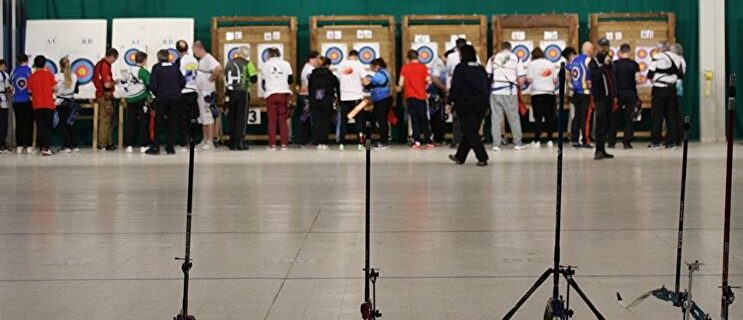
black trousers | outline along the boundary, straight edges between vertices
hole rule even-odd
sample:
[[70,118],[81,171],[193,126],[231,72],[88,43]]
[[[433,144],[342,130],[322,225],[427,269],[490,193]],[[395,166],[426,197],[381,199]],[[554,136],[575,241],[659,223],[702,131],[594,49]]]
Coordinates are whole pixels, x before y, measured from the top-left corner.
[[374,108],[372,112],[375,124],[374,125],[377,129],[380,137],[378,141],[384,144],[389,143],[389,124],[387,119],[388,113],[392,105],[392,96],[381,100],[374,103]]
[[677,142],[678,122],[678,99],[675,86],[666,88],[656,87],[652,87],[652,100],[651,115],[652,121],[651,138],[653,144],[661,144],[662,136],[663,121],[665,120],[667,129],[665,145],[673,145]]
[[191,124],[191,120],[196,121],[199,115],[198,94],[194,92],[195,93],[185,93],[182,95],[181,102],[182,107],[178,111],[180,116],[178,122],[178,127],[180,131],[180,140],[179,142],[180,146],[186,146],[188,141],[189,129],[189,124]]
[[[442,100],[428,98],[429,105],[430,117],[430,125],[433,137],[433,141],[439,143],[443,142],[445,134],[444,106]],[[431,109],[436,109],[435,112]],[[432,106],[437,106],[435,108]]]
[[429,121],[426,101],[413,98],[409,98],[406,100],[409,117],[410,115],[412,130],[412,137],[414,142],[418,142],[422,144],[426,144],[431,142],[432,134]]
[[128,104],[126,109],[125,136],[125,146],[144,146],[149,145],[150,142],[148,128],[149,114],[144,112],[144,108],[146,104],[146,99]]
[[312,121],[311,117],[304,122],[300,119],[303,114],[310,108],[309,101],[307,96],[299,96],[297,99],[297,107],[295,112],[297,113],[298,124],[299,133],[298,140],[301,145],[307,145],[313,141],[312,136]]
[[[534,141],[546,142],[552,139],[553,132],[554,132],[556,116],[556,103],[555,96],[551,94],[542,94],[538,95],[532,95],[532,105],[535,121],[535,134]],[[543,132],[546,132],[546,138],[542,140],[541,136]]]
[[631,144],[634,138],[634,124],[632,118],[633,112],[637,105],[638,96],[636,92],[628,91],[619,91],[617,94],[617,98],[619,105],[619,109],[611,112],[611,124],[608,133],[608,143],[613,146],[616,142],[618,129],[621,123],[624,123],[623,130],[624,128],[623,145]]
[[[340,144],[346,144],[346,137],[348,130],[348,120],[347,116],[352,109],[362,101],[360,100],[353,101],[341,101],[340,105],[339,116],[336,131],[336,141]],[[358,134],[359,133],[363,133],[363,128],[364,124],[362,119],[364,112],[360,112],[354,119],[355,119]]]
[[587,132],[586,127],[587,121],[591,121],[587,117],[590,100],[590,95],[580,94],[574,94],[572,99],[574,106],[574,117],[571,126],[571,133],[572,137],[571,141],[574,143],[580,142],[581,132],[583,137],[583,143],[587,143],[589,141],[588,137],[590,137],[590,132]]
[[38,109],[34,111],[34,116],[36,121],[37,133],[37,137],[36,139],[39,149],[48,149],[51,147],[52,133],[52,123],[54,112],[54,110],[50,109]]
[[486,161],[489,159],[479,133],[481,124],[486,112],[490,107],[486,104],[479,106],[475,106],[471,109],[458,108],[457,111],[461,125],[463,136],[460,142],[455,156],[460,162],[464,163],[470,151],[473,150],[479,162],[480,161]]
[[77,144],[74,132],[74,125],[68,125],[67,120],[70,115],[72,111],[70,107],[70,102],[64,101],[57,107],[57,111],[59,116],[59,123],[57,129],[62,132],[63,140],[63,147],[71,149],[77,148]]
[[612,100],[602,99],[595,99],[595,132],[596,152],[605,152],[605,143],[607,135],[607,131],[609,126],[609,118],[611,110],[611,104]]
[[233,148],[242,147],[246,131],[247,121],[247,111],[249,103],[249,93],[242,91],[230,91],[229,94],[230,101],[229,102],[229,121],[231,126],[230,129],[230,143]]
[[6,141],[8,128],[9,122],[8,124],[9,118],[9,109],[5,108],[0,108],[0,149],[3,149],[7,148]]
[[452,132],[453,134],[452,143],[456,145],[460,143],[462,139],[463,135],[463,134],[460,121],[456,111],[453,111],[451,115],[453,117],[452,124]]
[[167,140],[166,144],[168,147],[172,147],[176,140],[176,131],[179,126],[180,113],[178,109],[181,101],[177,99],[175,100],[158,100],[155,102],[156,110],[156,125],[153,143],[152,147],[159,148],[161,141],[161,128],[167,128]]
[[19,147],[30,147],[33,142],[33,135],[34,113],[32,107],[31,102],[24,102],[20,103],[14,103],[13,105],[16,123],[16,145]]
[[332,103],[320,103],[310,105],[312,116],[312,141],[314,145],[323,144],[327,144],[331,128],[332,107]]

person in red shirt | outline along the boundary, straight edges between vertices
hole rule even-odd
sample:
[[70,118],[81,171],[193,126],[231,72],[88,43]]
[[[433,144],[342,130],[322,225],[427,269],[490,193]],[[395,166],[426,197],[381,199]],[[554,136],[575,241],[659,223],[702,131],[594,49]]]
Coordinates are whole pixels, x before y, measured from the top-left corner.
[[114,99],[113,95],[115,87],[115,82],[112,75],[111,66],[118,58],[119,54],[116,49],[111,48],[106,51],[106,55],[95,65],[93,77],[93,83],[96,89],[96,101],[99,107],[98,140],[98,146],[99,150],[107,150],[111,151],[115,149],[111,139],[112,127],[112,121],[114,113],[113,103]]
[[51,148],[51,134],[53,127],[53,118],[56,105],[53,95],[56,84],[55,76],[45,67],[47,59],[43,55],[35,56],[34,63],[34,68],[36,69],[29,79],[28,87],[31,95],[32,105],[36,122],[37,132],[37,143],[43,156],[49,156],[53,155]]
[[427,149],[433,149],[432,132],[430,127],[426,101],[427,97],[426,88],[432,82],[427,67],[418,60],[418,53],[414,50],[410,50],[407,54],[407,58],[409,62],[402,67],[399,80],[398,90],[402,89],[404,99],[405,99],[412,126],[412,149],[420,149],[424,143]]

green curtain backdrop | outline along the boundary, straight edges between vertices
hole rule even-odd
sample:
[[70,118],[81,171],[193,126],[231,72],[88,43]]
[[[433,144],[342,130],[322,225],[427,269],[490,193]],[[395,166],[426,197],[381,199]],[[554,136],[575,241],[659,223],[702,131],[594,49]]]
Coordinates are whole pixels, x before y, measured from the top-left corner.
[[[726,17],[726,64],[728,73],[736,73],[738,78],[737,82],[739,86],[743,85],[743,64],[740,60],[740,53],[743,48],[743,6],[731,0],[727,0],[725,13]],[[735,128],[736,126],[735,138],[743,138],[743,113],[738,106]],[[738,103],[739,106],[743,105],[742,103]],[[739,93],[743,90],[738,90]]]
[[[580,29],[581,41],[588,39],[588,17],[590,13],[605,12],[674,12],[677,16],[677,40],[685,46],[689,72],[685,87],[684,109],[694,123],[691,134],[694,139],[699,137],[698,86],[699,82],[698,53],[698,0],[621,0],[607,1],[581,0],[538,0],[520,1],[498,0],[400,0],[396,1],[378,0],[283,0],[279,1],[233,0],[130,0],[122,1],[100,0],[26,0],[29,19],[117,18],[122,17],[192,17],[196,19],[196,37],[210,44],[210,19],[214,16],[272,16],[285,15],[298,17],[299,22],[298,39],[298,57],[302,58],[309,49],[308,17],[316,15],[385,14],[395,15],[399,22],[401,16],[410,14],[517,14],[560,13],[577,13],[580,17]],[[743,8],[737,7],[739,22],[743,14]],[[743,25],[738,22],[736,32]],[[400,40],[398,27],[398,45]]]

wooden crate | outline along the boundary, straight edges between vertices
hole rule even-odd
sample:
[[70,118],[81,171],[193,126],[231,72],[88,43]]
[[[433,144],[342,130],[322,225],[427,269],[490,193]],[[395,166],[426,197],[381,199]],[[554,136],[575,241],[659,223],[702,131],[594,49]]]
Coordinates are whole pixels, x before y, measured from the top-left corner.
[[[411,48],[419,49],[427,46],[433,52],[433,56],[421,56],[421,61],[438,57],[443,57],[445,52],[454,47],[454,43],[456,39],[462,37],[467,39],[476,49],[481,60],[485,62],[488,56],[487,35],[488,30],[487,17],[483,15],[408,15],[403,17],[402,28],[402,53],[403,58]],[[434,46],[437,48],[430,48]]]
[[[283,53],[282,58],[290,63],[295,74],[299,74],[296,64],[297,58],[297,47],[296,43],[297,23],[296,17],[216,17],[212,18],[212,54],[225,66],[228,61],[230,52],[243,45],[248,45],[251,50],[251,60],[258,69],[264,60],[263,55],[266,49],[270,47],[279,47]],[[251,89],[251,107],[259,107],[265,110],[265,101],[259,94],[258,85],[253,85]],[[224,80],[220,79],[218,83],[218,100],[221,105],[224,101]]]
[[[331,68],[345,58],[350,50],[355,49],[360,51],[360,60],[366,64],[376,57],[382,57],[388,63],[388,70],[394,79],[397,71],[395,41],[395,17],[384,15],[360,15],[356,16],[311,16],[309,21],[310,29],[310,48],[319,52],[323,55],[331,58]],[[392,84],[394,91],[394,80]]]
[[[601,37],[605,37],[611,41],[611,46],[615,56],[618,56],[618,48],[624,43],[629,44],[634,52],[634,57],[640,64],[644,75],[647,71],[655,46],[663,40],[673,44],[676,40],[675,29],[675,13],[599,13],[590,15],[590,39],[595,42]],[[638,92],[644,108],[650,108],[651,92],[650,81],[643,77],[638,85]]]

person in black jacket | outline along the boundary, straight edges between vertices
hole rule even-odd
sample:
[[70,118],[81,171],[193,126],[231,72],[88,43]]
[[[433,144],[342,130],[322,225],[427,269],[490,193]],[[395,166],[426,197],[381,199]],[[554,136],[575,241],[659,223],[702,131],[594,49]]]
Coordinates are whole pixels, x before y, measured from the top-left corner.
[[340,101],[340,84],[338,78],[329,69],[330,59],[324,56],[320,66],[312,71],[309,77],[308,90],[308,95],[312,120],[312,134],[313,144],[319,149],[327,149],[327,142],[331,127],[331,118],[333,106],[335,102]]
[[166,149],[167,154],[175,154],[175,150],[173,146],[176,136],[178,123],[181,113],[177,110],[182,98],[181,93],[186,84],[185,79],[178,66],[172,63],[168,62],[169,54],[167,50],[160,50],[157,54],[159,63],[153,66],[151,75],[150,90],[155,96],[156,118],[156,126],[153,143],[146,153],[152,155],[156,155],[160,153],[160,128],[165,122],[167,116],[167,135],[168,139]]
[[489,107],[490,90],[489,83],[489,78],[484,68],[477,62],[476,51],[471,45],[466,45],[460,48],[461,61],[454,70],[452,78],[452,84],[449,94],[448,101],[452,103],[461,123],[463,137],[457,151],[456,155],[449,155],[450,159],[459,165],[464,164],[470,151],[473,149],[478,160],[477,166],[487,166],[488,156],[485,150],[479,131],[483,119]]
[[589,64],[591,83],[591,93],[594,100],[595,110],[595,134],[596,148],[594,158],[596,160],[610,159],[615,156],[607,153],[605,149],[605,143],[607,136],[607,130],[609,126],[609,118],[615,93],[614,80],[612,69],[612,57],[609,51],[609,41],[605,38],[598,40],[599,51]]

